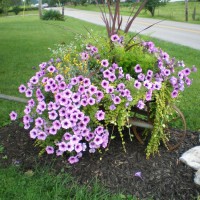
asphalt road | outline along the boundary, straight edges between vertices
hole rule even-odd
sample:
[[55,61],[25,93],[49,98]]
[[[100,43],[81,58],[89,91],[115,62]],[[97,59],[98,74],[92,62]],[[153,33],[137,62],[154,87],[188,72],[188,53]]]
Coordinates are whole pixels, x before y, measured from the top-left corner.
[[[200,25],[186,23],[180,22],[167,21],[163,21],[144,31],[140,34],[143,34],[160,39],[174,43],[179,44],[200,50]],[[69,8],[65,8],[65,15],[100,25],[104,25],[104,24],[101,17],[101,13],[99,12],[90,11],[86,11]],[[130,31],[137,32],[139,32],[152,24],[153,24],[160,21],[156,19],[142,18],[137,17],[139,18],[136,18],[130,29]],[[123,16],[123,21],[122,28],[125,26],[128,18],[128,16]],[[57,9],[61,9],[59,8],[54,8]]]

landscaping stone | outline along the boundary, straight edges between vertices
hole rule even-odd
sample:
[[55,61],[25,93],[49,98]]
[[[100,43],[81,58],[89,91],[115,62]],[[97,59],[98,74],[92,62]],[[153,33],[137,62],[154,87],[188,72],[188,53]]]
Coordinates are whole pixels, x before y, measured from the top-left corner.
[[200,146],[195,146],[197,147],[194,147],[184,153],[183,154],[180,158],[181,161],[192,168],[196,170],[199,170],[200,168]]
[[200,187],[200,169],[195,173],[195,177],[194,180],[195,184],[199,185]]

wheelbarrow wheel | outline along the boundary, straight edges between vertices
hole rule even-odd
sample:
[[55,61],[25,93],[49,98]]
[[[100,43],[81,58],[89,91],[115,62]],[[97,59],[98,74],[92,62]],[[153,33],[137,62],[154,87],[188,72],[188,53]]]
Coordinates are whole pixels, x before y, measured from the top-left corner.
[[185,118],[183,114],[180,110],[179,108],[178,108],[174,105],[172,105],[172,108],[173,112],[171,116],[170,115],[170,119],[167,123],[165,128],[165,132],[168,136],[169,140],[166,143],[166,145],[170,152],[176,149],[180,146],[184,139],[186,135],[186,123]]

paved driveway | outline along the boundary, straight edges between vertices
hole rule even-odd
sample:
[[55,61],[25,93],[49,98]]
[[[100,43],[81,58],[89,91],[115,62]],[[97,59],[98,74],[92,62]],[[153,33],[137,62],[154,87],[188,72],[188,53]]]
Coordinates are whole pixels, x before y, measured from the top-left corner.
[[[191,24],[187,23],[179,22],[167,21],[163,21],[158,24],[155,25],[149,29],[142,32],[142,34],[148,35],[152,37],[158,38],[163,40],[190,47],[196,49],[200,50],[200,25]],[[99,12],[90,11],[86,11],[69,8],[65,8],[65,15],[100,25],[104,25],[104,24],[101,18],[101,13]],[[160,21],[156,19],[142,18],[137,17],[131,27],[129,31],[138,32],[144,29],[150,25],[154,23]],[[123,24],[122,28],[124,27],[128,18],[127,16],[123,16]],[[57,9],[61,9],[59,8],[54,8]]]

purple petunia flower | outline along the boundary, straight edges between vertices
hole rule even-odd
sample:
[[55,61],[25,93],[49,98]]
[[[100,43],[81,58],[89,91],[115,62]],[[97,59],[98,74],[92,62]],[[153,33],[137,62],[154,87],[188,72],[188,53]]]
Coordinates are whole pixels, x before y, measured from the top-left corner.
[[113,100],[114,104],[120,104],[121,102],[121,100],[119,96],[115,96]]
[[113,104],[108,108],[111,110],[115,110],[116,108],[117,107]]
[[32,95],[33,91],[31,89],[27,89],[25,92],[26,97],[32,97]]
[[88,60],[89,58],[89,54],[87,52],[83,52],[79,55],[81,55],[81,59],[84,60]]
[[58,142],[58,147],[60,151],[65,152],[67,149],[67,144],[64,142],[60,142],[59,144]]
[[139,100],[137,104],[137,106],[139,109],[143,109],[145,105],[145,103],[141,100]]
[[54,110],[49,112],[48,113],[49,119],[51,120],[55,120],[58,116],[57,112]]
[[26,86],[22,84],[22,85],[19,86],[19,91],[20,93],[24,93],[26,90]]
[[111,73],[110,70],[106,69],[107,70],[103,71],[103,74],[104,78],[108,78],[109,77]]
[[70,164],[74,164],[78,162],[80,160],[75,156],[71,156],[71,158],[70,156],[68,160]]
[[47,135],[45,132],[42,131],[38,133],[37,139],[39,140],[43,140],[44,141],[46,139]]
[[62,128],[67,129],[71,128],[72,126],[71,122],[67,119],[63,119],[65,120],[61,121],[61,124]]
[[100,120],[104,120],[105,116],[105,112],[104,112],[101,110],[100,110],[96,112],[95,117],[98,119],[96,120],[102,121]]
[[12,111],[9,115],[11,120],[13,121],[17,119],[17,113],[14,111]]
[[37,129],[33,129],[29,132],[30,138],[35,139],[37,138],[38,134],[38,130]]
[[106,89],[109,85],[109,82],[105,80],[104,79],[101,83],[101,86]]
[[137,80],[135,80],[134,85],[135,88],[140,89],[142,84],[140,84],[142,83]]
[[145,77],[145,75],[141,73],[139,74],[138,75],[138,80],[143,81],[144,81]]
[[103,141],[102,137],[97,135],[94,139],[93,141],[96,145],[100,145],[104,142]]
[[53,154],[54,152],[54,148],[51,146],[47,146],[45,150],[46,150],[47,154]]
[[141,73],[142,71],[142,69],[138,63],[134,68],[135,72],[137,73]]
[[83,86],[86,87],[90,86],[91,84],[91,82],[89,78],[84,78],[83,82]]
[[171,93],[171,97],[174,98],[176,98],[178,96],[178,92],[179,91],[175,90]]
[[37,84],[39,80],[38,77],[34,76],[30,79],[30,83],[35,84]]
[[111,41],[114,42],[118,42],[120,38],[119,37],[117,34],[115,34],[111,36]]
[[109,64],[108,60],[102,60],[101,62],[101,66],[106,67],[110,66],[109,65]]
[[83,150],[82,145],[81,143],[77,143],[76,145],[75,143],[75,148],[74,148],[77,153],[81,152]]

